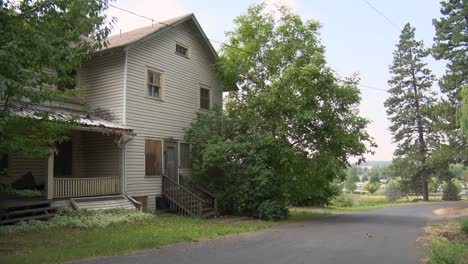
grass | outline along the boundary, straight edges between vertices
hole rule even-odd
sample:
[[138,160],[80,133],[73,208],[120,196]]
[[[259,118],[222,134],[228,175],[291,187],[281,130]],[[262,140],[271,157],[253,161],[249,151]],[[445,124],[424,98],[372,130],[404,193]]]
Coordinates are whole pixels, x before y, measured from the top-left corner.
[[453,219],[437,221],[430,224],[426,229],[428,244],[428,264],[464,264],[468,263],[468,234],[464,230],[464,223],[468,223],[468,218],[464,218],[459,220]]
[[255,231],[275,225],[277,223],[257,220],[223,219],[219,220],[207,220],[169,215],[157,215],[149,219],[144,220],[134,223],[124,223],[111,226],[90,228],[89,229],[60,227],[47,230],[26,232],[4,235],[0,237],[0,263],[54,263],[90,257],[109,255],[150,248],[158,248],[162,246],[182,242],[195,241],[230,234]]

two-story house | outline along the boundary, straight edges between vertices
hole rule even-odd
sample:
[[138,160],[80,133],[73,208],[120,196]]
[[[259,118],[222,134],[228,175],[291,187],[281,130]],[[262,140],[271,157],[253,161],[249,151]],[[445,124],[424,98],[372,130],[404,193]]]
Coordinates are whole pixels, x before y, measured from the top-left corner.
[[[38,183],[45,186],[47,199],[56,204],[69,203],[70,198],[107,196],[116,195],[125,196],[140,202],[149,211],[155,211],[157,197],[163,196],[163,177],[169,178],[165,184],[167,191],[172,190],[174,195],[184,196],[193,193],[177,185],[180,175],[190,175],[190,146],[184,139],[184,129],[190,126],[197,112],[208,112],[213,106],[222,104],[222,88],[216,77],[214,66],[217,55],[193,14],[189,14],[166,21],[110,37],[108,46],[94,54],[91,59],[83,63],[77,74],[80,86],[85,90],[78,100],[56,106],[57,111],[63,114],[78,114],[80,126],[70,132],[70,141],[58,145],[59,154],[41,159],[32,159],[15,156],[10,156],[8,162],[9,174],[17,178],[27,173],[31,174]],[[84,114],[83,107],[96,110],[104,114]],[[202,195],[194,195],[196,200]]]

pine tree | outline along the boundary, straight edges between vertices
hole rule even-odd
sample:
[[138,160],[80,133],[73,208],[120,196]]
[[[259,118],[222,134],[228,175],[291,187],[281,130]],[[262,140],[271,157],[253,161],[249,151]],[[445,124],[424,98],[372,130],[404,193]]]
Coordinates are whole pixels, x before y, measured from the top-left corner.
[[394,155],[396,159],[408,159],[413,162],[416,168],[414,178],[419,178],[422,182],[422,191],[424,200],[428,200],[428,178],[426,168],[426,159],[432,148],[431,143],[435,141],[435,133],[432,132],[433,121],[431,117],[431,109],[435,100],[435,93],[431,91],[431,87],[435,79],[435,77],[427,67],[427,63],[423,61],[429,54],[429,50],[425,48],[422,41],[415,40],[415,30],[408,22],[405,26],[400,36],[400,40],[393,54],[394,56],[393,63],[390,67],[391,78],[388,82],[391,88],[389,90],[390,96],[385,102],[387,113],[392,123],[390,127],[394,141],[398,145]]

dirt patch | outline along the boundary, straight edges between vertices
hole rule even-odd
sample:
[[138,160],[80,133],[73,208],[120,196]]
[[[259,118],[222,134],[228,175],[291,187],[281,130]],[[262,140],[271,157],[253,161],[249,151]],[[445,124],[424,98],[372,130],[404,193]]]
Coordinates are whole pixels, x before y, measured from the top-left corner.
[[458,216],[468,215],[468,207],[458,206],[454,207],[441,208],[436,210],[433,210],[433,213],[437,215],[460,215]]

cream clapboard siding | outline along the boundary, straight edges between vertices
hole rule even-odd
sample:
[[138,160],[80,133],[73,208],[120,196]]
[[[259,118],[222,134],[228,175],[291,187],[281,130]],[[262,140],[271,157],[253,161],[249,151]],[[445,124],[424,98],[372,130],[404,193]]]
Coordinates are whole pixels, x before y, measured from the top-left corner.
[[115,141],[115,135],[109,135],[93,132],[82,132],[81,143],[81,152],[83,155],[82,166],[84,169],[83,173],[84,173],[83,177],[97,178],[100,177],[120,177],[120,171],[119,161],[121,157],[119,153],[119,149]]
[[85,99],[85,103],[94,109],[98,108],[110,110],[115,116],[114,122],[122,124],[124,93],[123,95],[124,65],[124,51],[120,49],[111,51],[98,53],[90,60],[82,64],[79,74],[80,85],[84,90],[83,94]]
[[9,155],[8,181],[10,183],[22,177],[25,173],[31,172],[37,184],[41,185],[45,184],[45,182],[47,171],[47,158],[32,158],[24,157],[17,155]]
[[[182,140],[184,136],[184,128],[188,127],[199,109],[199,89],[201,85],[211,88],[212,104],[222,105],[222,92],[221,85],[217,82],[214,70],[214,60],[205,43],[194,36],[181,30],[171,29],[145,40],[134,44],[128,50],[127,61],[128,65],[127,72],[127,114],[126,124],[134,129],[136,136],[126,145],[127,194],[132,195],[161,195],[161,177],[145,177],[145,169],[144,142],[145,138],[154,138],[158,139],[171,138]],[[147,68],[163,71],[163,80],[162,101],[147,96],[146,77]],[[189,49],[189,59],[175,54],[176,41]],[[148,203],[150,209],[153,202],[149,198]],[[178,27],[186,30],[186,24]]]

